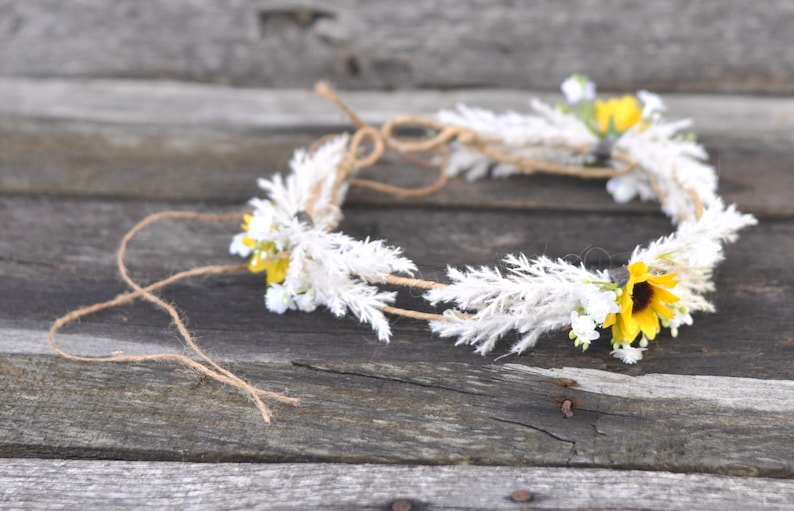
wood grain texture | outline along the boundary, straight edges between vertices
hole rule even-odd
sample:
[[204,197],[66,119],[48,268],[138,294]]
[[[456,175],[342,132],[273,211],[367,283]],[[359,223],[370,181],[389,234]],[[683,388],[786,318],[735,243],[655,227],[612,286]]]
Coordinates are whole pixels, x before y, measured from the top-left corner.
[[[285,169],[293,151],[321,135],[351,129],[337,108],[307,91],[284,90],[272,91],[235,89],[203,85],[107,81],[0,79],[0,193],[121,197],[125,198],[227,200],[243,202],[256,193],[255,178]],[[671,119],[693,117],[696,131],[709,149],[712,163],[719,169],[721,192],[726,199],[755,214],[782,217],[794,215],[792,156],[794,144],[794,101],[787,99],[681,95],[669,97]],[[594,211],[655,211],[655,207],[645,204],[615,205],[601,184],[537,177],[521,188],[501,179],[472,185],[454,181],[447,190],[427,198],[398,200],[366,190],[352,195],[351,203],[404,204],[482,207],[541,208]],[[377,124],[404,112],[428,115],[461,102],[501,110],[526,111],[529,91],[479,91],[391,93],[351,92],[343,94],[366,121]],[[435,178],[393,157],[365,174],[407,186],[427,184]]]
[[[318,130],[323,134],[334,128],[350,128],[349,119],[334,105],[311,91],[316,82],[300,88],[257,89],[182,82],[98,79],[29,78],[0,76],[0,113],[7,119],[49,122],[66,128],[76,123],[126,127],[133,131],[144,128],[166,130],[177,129],[192,133],[214,133],[267,135]],[[668,93],[664,95],[669,118],[692,118],[697,132],[710,138],[727,137],[734,142],[746,137],[758,142],[785,142],[794,140],[794,103],[790,98],[740,95]],[[466,89],[391,91],[365,91],[340,88],[339,93],[365,121],[378,124],[398,115],[409,113],[428,116],[462,103],[499,111],[513,110],[527,111],[532,97],[553,103],[564,99],[560,91],[547,92],[525,87],[508,89]],[[628,84],[620,84],[611,94],[631,93],[637,90]],[[599,94],[609,94],[609,88]]]
[[[249,400],[221,386],[196,378],[183,370],[152,364],[130,365],[90,364],[67,361],[52,356],[2,355],[0,365],[4,375],[0,395],[4,419],[0,427],[0,457],[89,458],[164,461],[239,462],[316,462],[595,467],[791,478],[794,474],[790,402],[776,406],[775,393],[791,393],[791,382],[728,378],[654,375],[655,380],[669,382],[655,394],[657,386],[638,377],[616,377],[602,371],[589,372],[582,388],[560,387],[558,378],[584,375],[581,370],[557,370],[550,375],[513,365],[438,363],[391,364],[295,360],[290,364],[238,363],[227,365],[254,384],[302,398],[300,407],[276,406],[276,421],[267,427]],[[747,386],[748,401],[738,401],[722,396],[729,388]],[[573,402],[573,417],[564,419],[560,407],[567,398]],[[692,400],[692,385],[699,385],[709,397]],[[643,391],[625,392],[636,380]]]
[[[254,0],[176,0],[171,2],[0,0],[0,417],[0,507],[25,509],[104,508],[389,509],[396,498],[410,499],[414,509],[788,509],[794,498],[794,326],[789,318],[794,287],[789,255],[794,251],[794,103],[790,98],[728,95],[794,93],[793,8],[788,2],[634,2],[627,0],[516,3],[505,0],[384,3]],[[168,364],[90,364],[63,360],[48,351],[45,334],[53,319],[76,307],[111,298],[123,290],[112,257],[122,233],[147,214],[173,208],[225,212],[237,210],[253,194],[255,178],[285,169],[294,148],[349,125],[338,110],[307,92],[316,80],[326,78],[347,89],[381,89],[344,93],[364,119],[377,124],[398,113],[429,114],[460,101],[498,110],[524,110],[532,89],[554,102],[559,81],[576,69],[590,74],[603,90],[669,92],[670,118],[691,117],[720,174],[720,195],[762,218],[762,224],[744,233],[716,274],[716,314],[702,314],[674,340],[662,334],[640,365],[626,366],[611,358],[606,342],[579,353],[564,334],[547,336],[526,355],[503,358],[511,338],[486,358],[429,334],[424,323],[395,318],[392,343],[379,343],[367,327],[326,313],[271,315],[262,308],[263,279],[243,273],[183,282],[161,292],[186,314],[201,346],[231,369],[256,385],[301,398],[301,407],[275,406],[276,421],[265,427],[251,401],[235,391]],[[355,236],[383,238],[404,248],[426,278],[443,278],[445,264],[493,264],[510,251],[561,256],[596,267],[624,263],[633,247],[672,230],[653,204],[614,205],[599,183],[535,176],[473,185],[457,181],[433,197],[403,200],[359,190],[352,193],[343,230]],[[128,258],[134,277],[146,283],[194,265],[232,262],[225,250],[235,226],[169,221],[135,237]],[[167,318],[147,304],[140,303],[90,316],[59,335],[59,343],[73,352],[92,355],[183,351]],[[393,159],[366,172],[411,187],[433,178]],[[510,493],[524,487],[536,495],[528,506],[510,501]],[[400,306],[423,306],[417,295],[401,295]],[[568,399],[574,415],[565,419],[560,407]],[[271,91],[229,86],[277,87]]]
[[[172,208],[227,212],[235,208],[188,204],[71,199],[8,197],[0,199],[0,212],[6,220],[6,236],[0,239],[0,275],[3,280],[0,302],[0,326],[18,331],[43,332],[55,318],[79,306],[110,299],[124,290],[116,275],[114,253],[121,234],[146,214]],[[574,214],[567,212],[522,213],[511,210],[480,210],[360,207],[349,209],[342,230],[354,236],[380,238],[403,248],[425,277],[443,280],[446,265],[496,265],[505,254],[521,251],[531,257],[544,254],[603,267],[625,263],[633,247],[671,231],[669,223],[660,214]],[[787,312],[794,282],[787,257],[794,249],[794,227],[789,220],[767,221],[744,232],[738,244],[727,247],[726,260],[717,270],[716,314],[699,314],[693,327],[684,328],[679,339],[662,338],[639,366],[621,369],[637,375],[637,371],[792,379],[791,358],[794,354],[794,331]],[[267,315],[262,304],[263,285],[260,277],[244,273],[178,283],[162,294],[186,312],[203,345],[222,358],[233,360],[289,361],[295,358],[327,358],[333,360],[433,361],[437,360],[482,363],[485,359],[445,339],[433,339],[423,322],[394,318],[395,337],[388,346],[378,342],[368,328],[351,319],[337,319],[325,312]],[[146,283],[198,265],[235,263],[225,252],[236,225],[169,221],[143,231],[131,244],[127,261],[134,277]],[[65,331],[65,346],[79,350],[81,336],[158,346],[175,344],[167,318],[146,304],[136,304],[91,316]],[[526,357],[527,362],[545,367],[568,365],[605,369],[623,366],[609,357],[607,345],[594,345],[586,354],[574,349],[564,333],[545,338]],[[398,303],[403,306],[427,308],[417,296],[402,292]],[[514,338],[507,336],[494,356],[503,354]],[[58,250],[41,250],[41,246],[55,246]]]
[[307,86],[324,77],[348,88],[434,88],[506,86],[553,90],[572,70],[590,73],[604,89],[635,88],[674,91],[789,93],[794,91],[794,60],[790,51],[794,38],[789,28],[794,20],[794,9],[784,0],[749,4],[741,0],[694,2],[679,0],[660,3],[625,0],[579,0],[563,4],[550,0],[519,4],[508,0],[483,0],[424,2],[417,0],[402,2],[399,6],[362,0],[339,0],[331,3],[317,0],[183,0],[142,5],[134,0],[68,2],[3,0],[0,5],[0,74],[26,76],[111,77],[190,80],[270,87]]
[[[694,511],[707,510],[743,511],[748,509],[787,510],[794,499],[794,484],[790,481],[768,479],[599,469],[451,466],[438,467],[322,464],[212,464],[53,460],[0,460],[0,502],[16,509],[69,509],[78,501],[85,507],[110,510],[175,508],[211,510],[230,509],[386,510],[398,499],[410,500],[414,510],[482,510],[550,509],[563,510],[585,509]],[[521,488],[531,491],[534,497],[530,503],[514,503],[509,496]]]
[[[596,343],[586,354],[577,351],[564,334],[549,336],[527,355],[499,360],[510,340],[488,358],[429,335],[423,323],[396,319],[392,343],[380,344],[365,326],[324,313],[272,315],[262,309],[262,280],[243,273],[187,282],[162,292],[186,313],[202,347],[253,383],[303,399],[300,408],[278,406],[275,424],[265,428],[250,401],[230,390],[168,365],[96,365],[66,361],[45,353],[45,332],[51,320],[75,307],[110,298],[123,290],[116,277],[112,254],[120,234],[146,213],[170,208],[168,203],[55,198],[2,197],[0,207],[9,233],[0,240],[0,375],[0,403],[5,419],[0,426],[0,456],[147,460],[470,464],[601,467],[783,477],[794,476],[790,403],[794,338],[787,312],[794,282],[788,268],[794,226],[790,220],[767,221],[745,233],[738,244],[731,246],[717,276],[717,314],[703,314],[675,340],[663,335],[649,350],[641,365],[625,366],[610,357],[608,345]],[[343,229],[352,235],[382,237],[405,248],[426,276],[442,277],[445,264],[495,264],[500,255],[520,249],[531,256],[577,254],[591,265],[623,262],[637,242],[670,231],[669,223],[657,213],[581,214],[547,211],[521,215],[512,210],[453,209],[432,211],[425,208],[360,206],[349,209]],[[228,261],[229,226],[169,221],[144,231],[130,247],[129,263],[136,278],[148,281],[194,265]],[[181,349],[166,318],[147,305],[139,304],[94,315],[67,329],[59,341],[72,352],[104,355],[121,348],[133,352]],[[564,420],[560,408],[566,398],[574,403],[574,418]],[[581,387],[567,388],[555,384],[561,377],[581,380]],[[417,297],[402,296],[402,305],[418,305]],[[210,205],[180,203],[180,208],[205,208]],[[757,250],[774,244],[779,250]]]

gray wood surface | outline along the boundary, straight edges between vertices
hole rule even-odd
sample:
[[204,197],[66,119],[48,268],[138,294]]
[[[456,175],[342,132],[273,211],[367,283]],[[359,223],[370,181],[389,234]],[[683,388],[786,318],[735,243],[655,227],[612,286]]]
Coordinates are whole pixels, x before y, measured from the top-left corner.
[[[307,90],[245,90],[203,85],[91,80],[37,80],[0,78],[0,191],[7,193],[121,197],[125,198],[231,200],[242,203],[256,193],[255,178],[285,169],[293,151],[322,134],[351,129],[338,108]],[[708,147],[713,163],[719,168],[721,193],[727,201],[737,203],[748,212],[771,216],[794,215],[794,204],[788,191],[794,190],[794,173],[790,164],[794,142],[794,99],[731,96],[672,95],[664,98],[670,104],[670,119],[692,118],[693,130]],[[477,186],[455,182],[446,190],[432,197],[400,201],[414,204],[477,207],[561,208],[559,196],[571,197],[562,208],[595,211],[633,209],[656,211],[651,205],[615,205],[599,184],[540,178],[530,187],[516,187],[509,181],[480,182]],[[492,109],[526,111],[533,92],[481,90],[440,92],[343,92],[344,97],[366,121],[377,124],[403,112],[429,115],[460,102]],[[435,178],[420,169],[411,169],[398,161],[382,165],[367,174],[407,186],[430,182]],[[367,191],[354,196],[354,202],[393,204],[395,200]],[[545,95],[549,101],[560,100],[560,94]]]
[[[262,279],[244,274],[202,279],[174,286],[163,293],[191,318],[190,325],[205,348],[253,383],[303,399],[300,408],[278,406],[275,424],[265,427],[250,401],[231,390],[196,378],[182,369],[161,365],[93,365],[65,361],[45,353],[45,332],[51,319],[77,306],[107,299],[124,290],[115,277],[113,249],[122,232],[145,214],[175,205],[146,201],[4,197],[0,205],[8,224],[0,264],[4,284],[0,298],[2,398],[6,413],[0,429],[0,455],[207,461],[320,461],[534,465],[612,467],[791,477],[794,460],[791,397],[793,344],[786,296],[792,296],[792,274],[785,270],[794,237],[790,220],[768,221],[747,232],[740,243],[730,247],[718,277],[717,314],[702,315],[675,340],[663,335],[640,365],[628,367],[610,358],[608,345],[595,345],[584,355],[573,348],[564,334],[548,337],[528,355],[497,360],[504,347],[488,358],[430,335],[422,323],[396,319],[394,340],[387,346],[354,320],[336,320],[326,313],[273,315],[262,310]],[[625,260],[634,244],[670,230],[665,218],[641,212],[573,215],[569,212],[459,209],[432,211],[418,207],[360,206],[349,209],[344,231],[357,236],[382,236],[403,247],[427,276],[440,276],[445,264],[494,264],[500,255],[515,250],[552,255],[579,254],[594,265]],[[199,264],[232,261],[224,252],[230,235],[226,226],[187,222],[172,222],[150,228],[133,241],[128,262],[136,278],[147,281]],[[108,354],[118,348],[138,352],[180,349],[166,318],[144,303],[95,315],[66,330],[61,345],[79,354]],[[573,419],[564,419],[559,407],[566,398],[575,403]],[[560,377],[581,381],[581,387],[570,389],[555,384]],[[523,368],[570,368],[558,374]],[[208,205],[182,203],[175,206],[198,210]],[[416,299],[405,295],[400,303],[416,305]],[[512,183],[530,185],[533,178],[519,178]],[[450,232],[449,225],[466,225],[466,230]],[[649,386],[648,373],[662,373]],[[416,237],[416,226],[424,222],[422,237]],[[779,250],[757,250],[774,243]],[[746,396],[737,402],[735,388]]]
[[[413,466],[318,464],[203,464],[185,463],[0,459],[0,503],[6,507],[48,510],[98,508],[109,510],[138,509],[185,509],[366,510],[401,509],[394,504],[410,502],[412,511],[450,509],[471,511],[478,510],[554,509],[671,510],[691,511],[708,510],[742,511],[754,509],[788,510],[794,498],[794,483],[784,480],[600,469],[454,466],[431,467]],[[523,503],[514,501],[510,497],[519,489],[532,492],[533,500]]]
[[[719,169],[722,196],[762,220],[728,248],[716,275],[716,314],[699,314],[677,339],[662,335],[636,367],[612,360],[605,342],[579,353],[563,333],[546,337],[528,354],[502,358],[510,339],[487,358],[429,334],[424,323],[394,319],[394,340],[386,346],[353,319],[336,319],[324,311],[271,315],[262,308],[263,279],[244,273],[185,281],[161,292],[190,318],[189,326],[205,349],[252,383],[301,398],[301,407],[275,406],[275,423],[265,427],[251,401],[235,391],[168,364],[89,364],[66,361],[49,352],[45,334],[53,319],[79,306],[108,299],[125,290],[114,270],[114,250],[123,233],[147,214],[169,209],[227,212],[240,210],[256,191],[255,178],[284,168],[292,149],[325,132],[347,127],[345,119],[331,106],[301,90],[256,91],[206,85],[123,81],[3,78],[0,89],[0,459],[0,506],[39,509],[70,505],[72,496],[99,507],[115,485],[126,489],[110,502],[119,508],[151,506],[204,508],[249,507],[387,509],[394,498],[413,498],[419,509],[515,509],[509,494],[523,486],[539,495],[529,506],[562,509],[724,509],[783,508],[790,503],[794,470],[794,327],[790,315],[794,285],[789,256],[794,250],[793,107],[788,98],[682,95],[670,97],[671,116],[692,116]],[[456,181],[438,195],[406,201],[362,190],[353,191],[342,230],[358,237],[379,237],[404,248],[426,277],[442,279],[445,265],[493,264],[509,252],[563,256],[595,266],[624,263],[634,246],[672,231],[654,204],[614,205],[600,183],[536,175],[474,184]],[[237,226],[170,221],[149,228],[134,239],[127,258],[134,277],[145,283],[196,265],[234,262],[225,249]],[[149,305],[138,303],[85,318],[58,336],[61,346],[81,354],[140,353],[183,350],[168,319]],[[530,93],[485,91],[349,94],[350,101],[372,123],[402,112],[428,113],[459,100],[496,108],[522,108]],[[434,178],[393,159],[368,172],[373,176],[411,186]],[[560,408],[567,398],[573,405],[573,417],[565,419]],[[400,306],[420,305],[409,293],[399,298]],[[138,461],[63,461],[71,458]]]
[[[526,466],[596,467],[792,478],[792,385],[790,381],[665,375],[629,376],[598,370],[567,369],[541,370],[515,364],[350,362],[293,360],[291,364],[239,362],[227,365],[253,383],[303,399],[300,407],[276,406],[276,420],[266,427],[249,400],[219,385],[202,381],[180,369],[154,365],[119,365],[67,362],[51,356],[4,355],[0,360],[4,376],[2,399],[5,420],[0,425],[0,457],[84,458],[200,462],[307,462],[457,464]],[[574,402],[573,417],[565,419],[559,409],[566,398]],[[564,388],[558,378],[577,379],[583,380],[581,388]]]
[[[788,220],[763,221],[744,233],[738,244],[726,247],[726,260],[717,271],[716,314],[699,314],[695,325],[682,329],[682,338],[661,340],[640,366],[628,368],[616,361],[607,365],[609,346],[594,346],[584,355],[574,349],[564,333],[542,341],[526,360],[549,367],[572,365],[652,372],[791,379],[792,325],[788,312],[794,277],[789,270],[789,255],[794,249],[794,225]],[[0,299],[0,322],[9,328],[44,332],[52,320],[75,307],[109,299],[125,290],[115,273],[115,248],[121,235],[145,214],[173,208],[225,212],[238,210],[239,205],[218,207],[201,203],[167,203],[66,198],[2,197],[0,211],[7,222],[0,244],[0,271],[4,284]],[[355,237],[381,237],[402,248],[417,264],[423,276],[443,280],[446,265],[497,264],[502,256],[519,250],[531,257],[543,254],[584,261],[593,267],[624,264],[635,245],[669,232],[672,228],[662,215],[633,212],[578,214],[562,211],[475,210],[363,205],[349,208],[342,229]],[[245,273],[183,282],[163,292],[189,315],[204,344],[221,357],[234,360],[286,361],[296,358],[329,358],[339,360],[431,361],[440,360],[479,363],[487,361],[464,347],[455,347],[450,340],[433,339],[422,322],[396,318],[395,338],[389,346],[377,342],[368,328],[351,319],[339,320],[324,312],[268,315],[262,307],[262,277]],[[231,264],[239,261],[225,252],[237,225],[168,221],[144,231],[130,245],[127,261],[134,278],[147,283],[182,270],[206,264]],[[167,318],[143,303],[90,316],[64,332],[142,344],[173,345]],[[418,297],[400,294],[400,305],[423,307]],[[510,179],[514,187],[532,188],[533,177]],[[503,354],[510,338],[494,356]],[[41,250],[42,246],[55,246],[58,250]],[[467,227],[450,232],[450,225]],[[69,346],[79,349],[79,341]]]
[[352,0],[325,1],[315,0],[180,0],[142,3],[134,0],[63,2],[55,0],[0,1],[0,75],[173,79],[272,87],[290,86],[307,87],[322,77],[349,88],[440,88],[500,86],[553,90],[569,73],[578,70],[591,74],[605,89],[646,88],[667,91],[790,93],[794,90],[794,34],[789,28],[794,22],[794,10],[787,0],[756,2],[733,0],[638,2],[631,0],[597,0],[514,2],[507,0],[405,1],[398,4]]

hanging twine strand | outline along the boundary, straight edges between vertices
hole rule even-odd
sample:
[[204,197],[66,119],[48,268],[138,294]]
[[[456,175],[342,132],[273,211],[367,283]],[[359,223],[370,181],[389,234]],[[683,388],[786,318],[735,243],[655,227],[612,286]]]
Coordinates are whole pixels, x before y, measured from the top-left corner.
[[[86,362],[127,362],[138,363],[150,361],[173,361],[193,369],[206,376],[236,388],[250,396],[256,405],[266,423],[270,422],[272,414],[262,399],[270,399],[278,402],[295,405],[299,403],[298,399],[255,387],[221,366],[201,350],[188,330],[177,309],[153,293],[174,283],[195,276],[231,273],[246,270],[248,265],[217,265],[200,267],[181,272],[144,287],[141,286],[130,277],[124,258],[129,241],[141,230],[152,223],[168,218],[193,219],[211,222],[239,221],[240,213],[220,215],[180,211],[166,211],[148,216],[139,222],[124,235],[118,250],[116,260],[119,273],[125,282],[134,291],[122,294],[111,300],[78,309],[58,318],[51,327],[48,336],[49,345],[55,352],[68,359]],[[170,317],[188,348],[204,362],[202,363],[185,355],[174,353],[164,353],[144,355],[115,354],[111,356],[80,356],[66,352],[55,343],[55,335],[64,326],[78,319],[102,310],[127,304],[139,298],[148,301],[165,311]]]

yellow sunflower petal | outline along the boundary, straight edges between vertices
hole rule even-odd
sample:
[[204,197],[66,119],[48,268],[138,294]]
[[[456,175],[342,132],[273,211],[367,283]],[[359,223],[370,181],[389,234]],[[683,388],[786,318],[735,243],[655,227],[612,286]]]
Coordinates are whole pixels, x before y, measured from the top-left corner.
[[630,314],[632,310],[633,305],[632,296],[633,290],[633,286],[629,287],[629,284],[624,289],[622,294],[620,298],[619,309],[620,314]]
[[612,344],[614,345],[618,345],[622,343],[623,341],[623,335],[617,323],[615,323],[612,327]]
[[659,315],[663,316],[670,319],[674,316],[673,312],[662,303],[654,301],[650,305],[653,311]]
[[659,328],[659,320],[655,313],[649,308],[647,308],[642,311],[634,315],[642,332],[647,338],[652,340],[654,339]]
[[632,264],[627,267],[629,272],[632,277],[640,277],[646,274],[648,271],[647,265],[642,261],[638,261]]
[[622,334],[624,338],[623,340],[627,342],[632,342],[639,333],[641,329],[641,325],[633,315],[629,314],[621,314],[618,320]]
[[680,282],[676,279],[677,273],[669,273],[665,274],[651,277],[648,280],[649,283],[656,286],[668,288],[673,288]]
[[672,303],[679,301],[679,297],[675,295],[666,289],[659,287],[653,287],[653,301],[657,302]]

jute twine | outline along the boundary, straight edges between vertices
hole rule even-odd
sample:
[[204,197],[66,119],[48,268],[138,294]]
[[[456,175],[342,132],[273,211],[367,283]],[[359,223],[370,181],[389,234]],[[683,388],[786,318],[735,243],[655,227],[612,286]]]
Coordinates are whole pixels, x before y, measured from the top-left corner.
[[[145,217],[124,235],[117,250],[116,262],[119,274],[131,290],[107,301],[79,308],[57,319],[49,329],[48,342],[53,351],[67,359],[84,362],[115,362],[138,363],[153,361],[169,361],[192,369],[201,374],[237,389],[252,399],[267,424],[271,421],[272,413],[265,400],[294,405],[299,405],[299,399],[257,387],[224,368],[199,347],[178,310],[154,293],[182,280],[194,277],[247,271],[247,265],[217,265],[203,266],[180,272],[146,286],[141,285],[131,278],[124,259],[128,244],[135,235],[149,225],[164,219],[180,219],[213,222],[239,221],[243,213],[215,214],[187,211],[165,211]],[[556,164],[510,154],[495,140],[490,140],[467,128],[447,125],[434,120],[417,116],[399,116],[387,122],[379,129],[366,123],[324,83],[315,85],[315,92],[336,104],[349,118],[356,128],[346,154],[336,172],[334,196],[338,205],[341,201],[339,191],[345,183],[403,197],[412,197],[432,194],[444,188],[448,182],[446,170],[450,143],[457,142],[487,156],[496,162],[512,165],[527,174],[539,172],[590,179],[604,179],[628,173],[638,164],[621,151],[612,151],[611,159],[621,163],[621,167],[581,167]],[[55,334],[67,324],[99,311],[132,303],[139,298],[148,301],[168,314],[192,356],[176,353],[160,353],[141,355],[130,355],[119,352],[109,356],[86,356],[69,353],[55,343]],[[371,166],[380,160],[386,151],[397,152],[408,161],[421,166],[439,170],[438,178],[431,185],[415,188],[405,188],[374,180],[353,177],[358,170]],[[420,289],[440,288],[447,285],[436,281],[388,275],[385,280],[390,285]],[[446,315],[386,306],[385,313],[422,320],[450,320]],[[403,138],[394,134],[404,128],[419,128],[430,134],[423,138]],[[703,213],[703,203],[694,191],[690,191],[698,218]],[[561,144],[560,148],[584,155],[592,148]],[[308,150],[316,150],[329,136],[317,140]],[[650,183],[661,200],[664,196],[653,179]],[[314,199],[309,199],[306,210],[312,216]],[[276,254],[272,259],[283,258],[286,254]],[[321,191],[318,184],[314,197]]]
[[[193,219],[211,222],[239,221],[242,213],[226,214],[209,214],[187,211],[165,211],[148,216],[139,222],[124,235],[117,252],[116,262],[120,276],[133,291],[122,294],[111,300],[80,308],[57,319],[51,327],[48,336],[49,345],[55,352],[68,359],[87,362],[126,362],[137,363],[151,361],[170,361],[186,366],[220,382],[230,385],[249,395],[261,413],[265,422],[270,423],[271,412],[262,399],[269,399],[284,403],[298,405],[298,399],[255,387],[221,366],[202,351],[187,328],[184,321],[176,308],[153,293],[174,283],[187,278],[203,275],[222,274],[247,270],[247,265],[214,265],[200,267],[178,273],[144,287],[140,285],[130,277],[124,258],[128,243],[143,228],[155,222],[168,218]],[[106,309],[131,303],[138,298],[151,302],[169,315],[186,345],[199,360],[177,353],[162,353],[142,355],[129,355],[118,353],[108,356],[80,356],[66,352],[55,343],[55,334],[65,325],[90,314]]]

